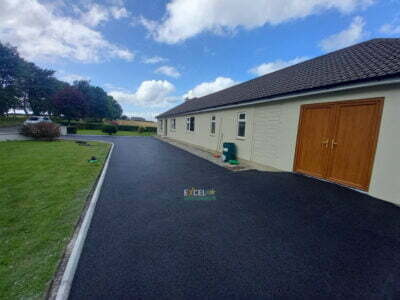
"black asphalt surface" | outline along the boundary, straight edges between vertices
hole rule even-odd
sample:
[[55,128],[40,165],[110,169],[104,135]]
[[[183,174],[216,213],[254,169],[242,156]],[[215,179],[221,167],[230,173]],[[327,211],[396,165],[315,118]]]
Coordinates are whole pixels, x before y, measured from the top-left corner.
[[[400,208],[396,206],[343,187],[290,173],[274,173],[254,171],[232,172],[154,138],[146,137],[101,137],[115,143],[114,151],[73,283],[70,299],[187,299],[254,298],[277,299],[400,299]],[[183,199],[183,190],[191,187],[216,190],[216,200],[200,201]]]

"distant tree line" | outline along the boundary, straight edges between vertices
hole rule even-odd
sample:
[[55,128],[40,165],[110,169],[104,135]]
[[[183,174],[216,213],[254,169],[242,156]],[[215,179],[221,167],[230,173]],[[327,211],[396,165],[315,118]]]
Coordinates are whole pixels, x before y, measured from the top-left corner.
[[54,75],[55,71],[41,68],[32,63],[27,61],[20,57],[16,48],[9,45],[5,45],[0,42],[0,116],[6,114],[11,110],[16,109],[23,109],[27,115],[30,110],[36,115],[45,114],[60,116],[64,116],[67,120],[83,118],[88,118],[96,120],[100,120],[104,118],[113,120],[121,117],[122,113],[122,108],[114,98],[106,93],[102,88],[91,85],[89,81],[75,81],[72,85],[66,82],[57,79]]
[[146,119],[142,117],[131,116],[129,117],[125,115],[122,115],[121,118],[121,120],[125,120],[140,121],[144,121],[145,123]]

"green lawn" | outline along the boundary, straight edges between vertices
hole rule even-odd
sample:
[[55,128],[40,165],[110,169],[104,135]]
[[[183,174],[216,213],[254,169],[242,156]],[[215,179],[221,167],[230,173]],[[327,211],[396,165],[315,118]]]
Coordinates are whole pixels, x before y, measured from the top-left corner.
[[[14,141],[12,142],[0,142],[0,284],[0,299],[32,299],[42,298],[57,268],[58,263],[69,240],[74,230],[75,225],[81,213],[88,195],[101,169],[108,152],[110,145],[91,141],[90,146],[81,146],[72,141],[56,141],[52,142],[30,141]],[[95,163],[87,163],[91,156],[95,156],[100,160]]]
[[[144,132],[142,133],[130,131],[119,131],[114,135],[121,136],[152,136],[156,134],[155,132]],[[78,130],[77,134],[84,135],[108,135],[100,130]]]
[[6,127],[19,125],[23,123],[26,119],[26,117],[22,116],[10,116],[8,117],[0,117],[0,127]]

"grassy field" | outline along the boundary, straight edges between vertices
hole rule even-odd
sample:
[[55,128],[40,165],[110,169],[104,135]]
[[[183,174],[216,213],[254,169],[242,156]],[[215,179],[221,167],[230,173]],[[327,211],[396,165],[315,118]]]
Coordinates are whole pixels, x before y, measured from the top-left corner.
[[26,117],[24,116],[11,116],[9,117],[0,117],[0,127],[6,127],[19,125],[23,123],[26,119]]
[[[151,132],[144,132],[142,133],[130,131],[119,131],[114,135],[121,136],[152,136],[156,134],[157,133]],[[78,130],[77,134],[86,135],[108,135],[100,130]]]
[[147,121],[146,122],[142,121],[123,120],[122,120],[119,120],[117,121],[119,125],[127,125],[134,126],[151,127],[157,127],[157,124],[155,122]]
[[[108,144],[91,142],[89,146],[81,146],[71,141],[40,142],[34,141],[16,141],[14,142],[0,142],[0,283],[0,299],[38,299],[43,297],[56,270],[64,249],[73,233],[75,225],[81,213],[88,195],[101,169],[110,147]],[[90,156],[96,156],[99,161],[95,163],[89,163]]]

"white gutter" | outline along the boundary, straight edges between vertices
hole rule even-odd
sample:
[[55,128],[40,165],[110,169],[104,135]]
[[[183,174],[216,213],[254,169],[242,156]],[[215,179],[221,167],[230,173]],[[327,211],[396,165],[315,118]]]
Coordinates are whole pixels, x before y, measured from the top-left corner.
[[[333,92],[349,90],[353,89],[369,87],[387,85],[391,84],[400,83],[400,78],[392,79],[379,81],[375,81],[367,83],[360,84],[356,84],[348,86],[334,88],[316,91],[301,93],[287,96],[283,96],[274,98],[264,99],[253,101],[249,101],[245,103],[241,103],[221,106],[212,108],[208,108],[195,111],[180,113],[176,114],[175,116],[188,114],[192,114],[212,111],[223,110],[227,109],[265,103],[269,102],[273,102],[281,100],[286,100],[294,98],[298,98],[302,97],[315,95]],[[169,115],[171,116],[161,117],[161,119],[170,117],[175,115]]]

